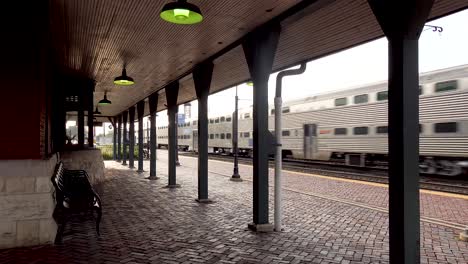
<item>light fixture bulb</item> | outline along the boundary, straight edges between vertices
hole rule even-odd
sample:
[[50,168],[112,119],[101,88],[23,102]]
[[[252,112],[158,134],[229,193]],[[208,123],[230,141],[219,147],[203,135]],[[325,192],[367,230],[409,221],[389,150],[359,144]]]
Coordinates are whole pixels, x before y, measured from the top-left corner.
[[189,18],[190,10],[184,9],[174,9],[174,15],[175,19],[180,20],[185,20]]

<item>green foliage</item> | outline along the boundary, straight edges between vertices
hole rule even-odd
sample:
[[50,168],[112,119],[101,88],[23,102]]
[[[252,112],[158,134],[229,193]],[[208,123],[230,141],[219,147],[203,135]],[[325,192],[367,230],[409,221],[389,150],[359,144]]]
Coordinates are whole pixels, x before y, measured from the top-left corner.
[[[100,145],[102,146],[97,146],[98,149],[100,149],[104,160],[112,160],[113,158],[113,146],[111,145]],[[134,156],[135,159],[138,159],[138,145],[135,145]],[[129,149],[127,145],[127,152],[128,150]]]

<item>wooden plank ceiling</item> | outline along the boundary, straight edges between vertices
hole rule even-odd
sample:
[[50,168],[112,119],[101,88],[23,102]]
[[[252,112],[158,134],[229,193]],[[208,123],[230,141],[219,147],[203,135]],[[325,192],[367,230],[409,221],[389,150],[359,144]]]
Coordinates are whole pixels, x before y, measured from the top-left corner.
[[[164,4],[171,0],[52,0],[52,36],[61,64],[66,68],[80,73],[96,81],[95,103],[101,100],[106,90],[113,105],[101,107],[100,111],[106,116],[114,116],[127,109],[152,93],[161,89],[168,83],[185,75],[198,63],[206,59],[242,37],[248,32],[277,16],[300,2],[299,0],[218,0],[214,1],[190,0],[190,2],[199,6],[205,18],[202,23],[195,25],[174,25],[160,19],[159,12]],[[382,36],[382,32],[369,7],[366,0],[318,0],[307,8],[282,21],[282,31],[273,70],[277,70],[348,48]],[[250,78],[241,45],[237,46],[215,60],[215,64],[211,92],[219,91]],[[431,13],[431,18],[439,17],[467,7],[467,0],[436,0]],[[180,82],[181,86],[178,102],[183,103],[195,99],[192,75],[187,75]],[[127,74],[135,79],[136,85],[128,87],[118,87],[113,84],[114,77],[119,76],[125,64],[127,69]],[[165,94],[161,90],[158,110],[165,109]]]

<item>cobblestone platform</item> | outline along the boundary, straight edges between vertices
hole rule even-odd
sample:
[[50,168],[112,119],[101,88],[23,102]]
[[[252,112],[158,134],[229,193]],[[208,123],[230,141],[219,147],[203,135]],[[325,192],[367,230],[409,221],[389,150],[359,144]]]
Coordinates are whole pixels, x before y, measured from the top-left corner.
[[[165,152],[160,152],[158,163],[159,180],[153,181],[146,180],[148,173],[139,174],[115,162],[106,162],[106,178],[101,193],[104,211],[100,238],[96,237],[92,220],[73,224],[67,229],[63,246],[45,246],[4,250],[0,251],[0,263],[305,263],[388,263],[388,215],[384,210],[387,190],[383,187],[296,174],[286,174],[284,198],[285,232],[255,233],[247,230],[247,224],[251,222],[252,187],[250,181],[234,182],[227,180],[233,168],[231,164],[210,161],[210,176],[209,180],[210,196],[216,203],[200,204],[195,202],[197,181],[196,160],[192,158],[180,157],[182,166],[177,168],[178,181],[183,187],[175,189],[167,189],[167,160]],[[422,221],[421,226],[421,263],[468,263],[468,243],[456,240],[459,230],[447,226]],[[427,193],[422,193],[422,215],[452,220],[444,211],[454,215],[465,210],[455,221],[466,222],[466,207],[467,200]],[[241,175],[248,180],[252,167],[241,166]],[[340,201],[341,196],[360,203],[356,205]],[[431,201],[437,204],[423,205]]]

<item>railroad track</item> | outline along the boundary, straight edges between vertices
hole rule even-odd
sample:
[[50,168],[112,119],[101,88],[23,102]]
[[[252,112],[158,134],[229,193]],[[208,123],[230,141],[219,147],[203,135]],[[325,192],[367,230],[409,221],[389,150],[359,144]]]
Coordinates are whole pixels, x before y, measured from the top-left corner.
[[[311,161],[288,159],[283,159],[283,169],[298,172],[316,174],[333,177],[349,179],[388,184],[387,168],[384,166],[364,168],[336,163],[331,162]],[[451,193],[468,195],[468,182],[460,180],[450,180],[428,175],[422,175],[420,181],[420,188],[422,189],[445,192]],[[209,154],[209,159],[232,162],[233,158],[232,156],[228,156],[215,154]],[[242,164],[252,165],[252,158],[238,157],[239,163]],[[189,152],[180,152],[180,155],[196,157],[196,154]],[[272,169],[274,166],[274,161],[272,158],[269,165]]]

